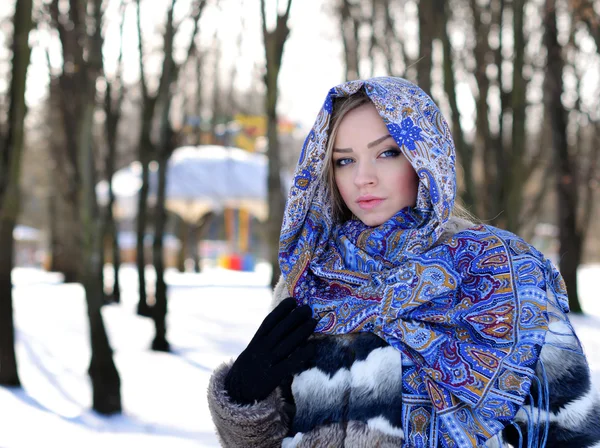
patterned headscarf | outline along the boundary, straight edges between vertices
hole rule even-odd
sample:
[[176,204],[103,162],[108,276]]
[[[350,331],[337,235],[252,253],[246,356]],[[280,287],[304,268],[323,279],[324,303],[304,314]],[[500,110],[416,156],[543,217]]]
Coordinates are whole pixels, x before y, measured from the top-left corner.
[[[568,312],[567,297],[562,279],[552,264],[534,248],[513,234],[485,225],[474,226],[442,240],[441,236],[451,216],[456,192],[455,151],[448,125],[434,102],[417,86],[401,78],[376,78],[364,81],[351,81],[331,89],[302,150],[286,205],[280,241],[280,266],[290,293],[302,304],[309,304],[320,321],[316,331],[328,334],[372,332],[400,351],[410,367],[403,369],[403,427],[409,446],[480,446],[514,420],[535,379],[535,368],[550,320],[548,297],[552,297],[557,311]],[[416,205],[402,210],[379,227],[369,227],[355,218],[339,225],[334,222],[331,196],[323,170],[334,98],[353,95],[363,88],[396,142],[417,173],[419,182]]]

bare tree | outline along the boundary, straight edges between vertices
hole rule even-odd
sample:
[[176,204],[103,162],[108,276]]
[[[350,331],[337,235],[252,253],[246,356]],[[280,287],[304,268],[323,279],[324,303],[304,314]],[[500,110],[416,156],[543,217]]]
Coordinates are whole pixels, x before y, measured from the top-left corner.
[[278,136],[278,117],[277,113],[278,91],[278,80],[284,47],[290,32],[288,21],[292,0],[287,0],[285,11],[282,15],[277,10],[276,27],[272,30],[268,30],[267,24],[265,0],[261,0],[261,12],[263,37],[265,50],[266,70],[264,80],[266,87],[265,107],[267,118],[267,132],[268,144],[267,155],[269,160],[267,185],[268,191],[269,215],[267,224],[269,236],[269,247],[270,259],[273,269],[271,283],[273,287],[279,279],[280,271],[278,258],[279,250],[279,238],[285,204],[280,175],[281,170],[280,151]]
[[[140,56],[140,71],[143,95],[143,117],[142,134],[140,138],[140,160],[146,173],[143,179],[145,194],[140,193],[138,224],[138,264],[140,284],[140,296],[138,311],[148,306],[142,292],[145,279],[143,272],[143,237],[145,229],[145,207],[148,188],[148,164],[151,156],[150,149],[156,157],[158,164],[158,173],[157,200],[155,210],[155,231],[153,243],[153,260],[156,273],[155,304],[149,312],[155,323],[155,337],[152,343],[153,350],[169,351],[169,344],[166,338],[167,289],[164,279],[163,237],[166,220],[165,199],[167,176],[167,163],[176,145],[176,135],[169,122],[173,86],[177,83],[178,76],[182,63],[176,63],[173,55],[175,35],[181,23],[174,23],[174,9],[177,0],[172,0],[167,16],[167,20],[163,40],[163,50],[164,56],[158,89],[154,95],[149,94],[143,67],[143,38],[140,25],[140,2],[137,0],[138,10],[138,33]],[[194,43],[199,27],[199,21],[203,10],[206,5],[206,0],[195,0],[192,4],[191,16],[194,25],[184,62],[190,59],[195,47]],[[152,120],[156,120],[156,140],[152,142]],[[144,208],[144,217],[140,214]]]
[[450,9],[448,4],[443,4],[440,30],[443,49],[443,57],[444,89],[450,106],[452,123],[452,133],[454,138],[456,150],[464,171],[464,191],[462,196],[464,204],[468,207],[472,207],[476,204],[475,193],[476,189],[472,172],[473,170],[473,147],[466,140],[461,123],[461,115],[458,106],[458,95],[457,95],[455,74],[456,70],[456,57],[452,48],[448,29],[451,17]]
[[111,297],[114,302],[120,302],[120,284],[119,280],[120,260],[120,251],[118,241],[118,231],[112,210],[116,200],[112,182],[116,167],[117,144],[118,128],[120,122],[125,91],[122,77],[123,65],[123,43],[124,17],[126,10],[125,4],[121,2],[120,10],[122,18],[120,26],[120,43],[115,80],[106,79],[106,88],[104,102],[105,121],[104,125],[107,147],[107,153],[105,163],[106,177],[108,184],[108,202],[103,219],[102,242],[109,236],[111,243],[113,269],[114,273],[114,280]]
[[76,192],[75,198],[80,226],[80,251],[77,260],[80,266],[78,277],[85,290],[89,323],[92,355],[88,371],[93,387],[93,409],[105,415],[121,412],[120,379],[113,360],[113,353],[106,332],[101,312],[103,301],[101,242],[102,228],[95,192],[97,177],[94,154],[93,118],[96,107],[96,82],[103,72],[102,50],[103,42],[102,31],[103,9],[102,0],[90,0],[71,2],[66,13],[59,5],[59,0],[53,0],[49,7],[53,25],[58,31],[62,45],[64,66],[57,80],[60,90],[61,110],[65,134],[69,176],[66,183]]
[[340,21],[340,27],[344,52],[344,58],[346,65],[346,70],[345,79],[348,80],[360,79],[360,44],[359,31],[362,20],[360,9],[360,3],[355,1],[345,0],[339,0],[339,12],[338,16]]
[[12,287],[11,274],[13,266],[13,232],[19,212],[19,182],[21,170],[21,161],[24,142],[24,121],[26,113],[25,96],[26,77],[30,59],[30,49],[28,43],[29,34],[32,27],[32,0],[24,0],[16,3],[13,19],[12,60],[12,72],[10,88],[10,100],[6,135],[0,135],[0,245],[1,249],[0,254],[0,385],[11,386],[20,386],[14,347],[14,327],[12,301]]
[[[545,104],[550,123],[549,127],[551,131],[556,185],[559,238],[559,267],[567,286],[570,307],[573,312],[582,312],[578,294],[577,271],[583,255],[583,244],[587,235],[593,208],[593,182],[597,174],[597,168],[600,151],[597,144],[584,137],[584,130],[588,130],[592,135],[597,132],[598,124],[593,122],[585,128],[578,122],[577,137],[573,148],[568,141],[569,117],[576,119],[582,116],[580,78],[578,82],[577,92],[579,97],[574,111],[570,115],[563,104],[562,97],[565,90],[563,79],[565,71],[565,58],[566,48],[560,45],[558,39],[556,1],[552,0],[545,0],[545,28],[544,41],[547,51],[547,69],[544,82]],[[571,42],[575,41],[572,29]]]
[[419,29],[419,58],[417,64],[417,83],[427,94],[431,95],[431,73],[433,65],[433,42],[437,33],[436,26],[436,16],[434,13],[434,0],[421,0],[419,3],[418,15]]
[[138,198],[136,260],[138,274],[139,292],[139,298],[137,308],[137,314],[151,318],[151,310],[147,301],[145,270],[146,262],[144,242],[147,224],[147,202],[149,190],[149,166],[154,150],[151,139],[152,122],[156,108],[157,96],[149,93],[148,85],[146,80],[143,60],[144,56],[144,45],[141,27],[141,9],[140,0],[136,0],[137,10],[137,21],[140,79],[142,94],[141,126],[138,144],[138,160],[141,165],[141,186]]
[[513,66],[512,89],[510,98],[512,114],[512,135],[508,158],[508,172],[502,175],[510,174],[511,187],[508,192],[505,210],[506,218],[505,227],[509,230],[515,232],[519,231],[519,223],[522,206],[524,179],[524,161],[526,142],[525,122],[526,114],[526,90],[527,82],[524,76],[525,54],[524,19],[524,11],[526,0],[513,0],[512,4],[513,22]]

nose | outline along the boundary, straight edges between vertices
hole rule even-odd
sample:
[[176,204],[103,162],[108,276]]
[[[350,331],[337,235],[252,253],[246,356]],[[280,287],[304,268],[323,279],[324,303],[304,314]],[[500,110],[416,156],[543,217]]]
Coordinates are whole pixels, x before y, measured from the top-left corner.
[[354,181],[356,186],[361,187],[371,185],[375,185],[377,182],[377,175],[376,168],[373,163],[367,162],[357,163],[356,168]]

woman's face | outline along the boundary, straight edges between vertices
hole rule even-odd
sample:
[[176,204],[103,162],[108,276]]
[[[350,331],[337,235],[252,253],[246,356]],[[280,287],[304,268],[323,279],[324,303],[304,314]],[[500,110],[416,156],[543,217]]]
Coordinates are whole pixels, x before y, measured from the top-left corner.
[[373,105],[369,102],[347,113],[340,123],[334,143],[332,164],[335,182],[342,198],[349,210],[365,224],[372,227],[381,225],[405,207],[415,205],[417,196],[418,178],[409,161],[405,158]]

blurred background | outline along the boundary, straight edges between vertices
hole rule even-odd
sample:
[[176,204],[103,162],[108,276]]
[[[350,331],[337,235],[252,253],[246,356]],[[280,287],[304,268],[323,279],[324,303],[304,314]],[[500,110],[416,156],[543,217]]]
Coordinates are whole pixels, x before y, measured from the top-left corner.
[[270,288],[279,276],[276,255],[285,198],[302,144],[330,87],[347,80],[386,75],[401,76],[419,84],[437,102],[451,126],[460,163],[459,196],[467,208],[482,221],[518,233],[557,263],[567,283],[573,320],[600,384],[600,0],[3,0],[0,5],[0,448],[51,446],[166,446],[181,447],[218,446],[204,395],[212,369],[242,351],[270,306]]

